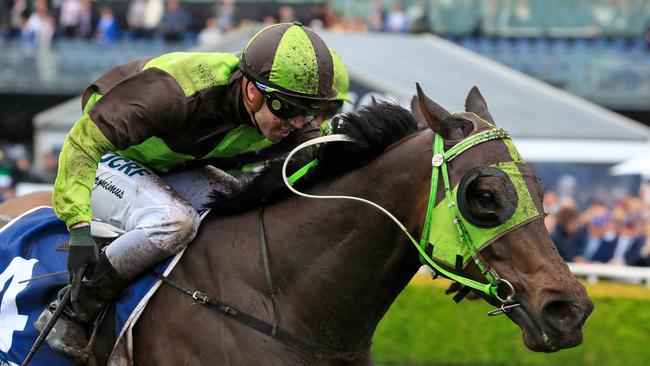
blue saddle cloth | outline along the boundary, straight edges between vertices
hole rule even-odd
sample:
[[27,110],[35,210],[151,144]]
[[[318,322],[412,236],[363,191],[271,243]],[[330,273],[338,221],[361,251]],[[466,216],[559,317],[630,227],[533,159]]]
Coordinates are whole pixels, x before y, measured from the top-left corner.
[[[64,223],[56,217],[52,208],[40,206],[0,229],[0,366],[20,365],[28,353],[39,334],[33,325],[42,311],[55,297],[57,293],[68,281],[68,274],[57,275],[27,282],[22,282],[28,279],[56,272],[67,270],[67,251],[61,250],[70,238]],[[116,335],[120,333],[129,316],[143,297],[157,283],[157,278],[149,274],[145,274],[126,288],[116,300]],[[52,351],[45,342],[29,364],[36,366],[40,365],[55,366],[72,365],[70,361]],[[154,270],[162,274],[172,258],[155,266]]]

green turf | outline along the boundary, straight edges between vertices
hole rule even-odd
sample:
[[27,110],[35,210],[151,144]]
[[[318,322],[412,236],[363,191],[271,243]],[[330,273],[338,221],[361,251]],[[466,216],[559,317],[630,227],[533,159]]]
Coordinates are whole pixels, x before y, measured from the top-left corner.
[[458,305],[438,287],[411,285],[401,294],[379,326],[373,340],[373,356],[377,365],[555,365],[648,365],[650,342],[650,301],[641,299],[594,297],[595,309],[584,328],[584,342],[579,347],[551,354],[535,353],[524,347],[520,329],[505,316],[489,317],[485,315],[490,308],[484,301],[463,301]]

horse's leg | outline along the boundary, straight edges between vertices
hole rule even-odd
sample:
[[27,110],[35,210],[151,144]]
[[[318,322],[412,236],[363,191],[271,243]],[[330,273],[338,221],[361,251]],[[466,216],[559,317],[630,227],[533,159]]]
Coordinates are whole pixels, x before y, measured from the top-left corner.
[[15,217],[20,215],[38,206],[52,206],[52,192],[48,191],[41,191],[28,194],[11,199],[0,204],[0,215]]

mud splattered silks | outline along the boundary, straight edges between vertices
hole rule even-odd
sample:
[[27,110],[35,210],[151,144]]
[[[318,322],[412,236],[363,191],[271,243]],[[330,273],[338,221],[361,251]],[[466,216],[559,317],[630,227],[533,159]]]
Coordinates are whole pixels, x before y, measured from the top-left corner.
[[[60,167],[54,190],[53,203],[58,215],[69,226],[79,222],[89,222],[91,217],[90,197],[99,159],[107,152],[114,151],[159,172],[167,172],[189,162],[227,154],[233,146],[241,150],[259,150],[271,144],[252,124],[241,101],[241,73],[237,69],[239,58],[233,54],[217,53],[186,53],[176,52],[157,57],[136,60],[114,68],[101,77],[85,91],[83,101],[84,114],[75,125],[65,140],[60,158]],[[232,131],[236,131],[237,138],[233,138]],[[243,147],[232,140],[244,143]]]

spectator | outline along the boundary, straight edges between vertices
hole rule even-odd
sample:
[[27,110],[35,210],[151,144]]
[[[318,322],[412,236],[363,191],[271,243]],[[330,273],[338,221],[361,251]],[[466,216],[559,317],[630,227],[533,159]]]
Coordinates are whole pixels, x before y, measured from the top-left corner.
[[35,45],[42,50],[49,49],[54,32],[55,23],[53,17],[49,14],[47,2],[46,0],[37,0],[35,4],[35,9],[28,19],[23,28],[23,39]]
[[26,18],[27,4],[27,0],[14,0],[11,8],[9,14],[9,37],[13,37],[12,38],[20,36],[25,23]]
[[296,21],[294,9],[290,6],[283,6],[279,8],[278,13],[279,22],[282,23],[290,23]]
[[119,36],[119,31],[118,27],[117,22],[114,17],[112,9],[109,7],[105,6],[100,9],[100,18],[97,25],[96,36],[96,40],[101,44],[113,43],[118,40]]
[[574,241],[579,228],[579,216],[578,212],[575,208],[565,207],[556,213],[556,223],[555,228],[552,233],[551,237],[563,259],[567,262],[572,262],[575,256],[575,252],[576,250]]
[[557,194],[553,191],[546,191],[543,196],[543,204],[544,212],[548,214],[544,219],[545,225],[547,229],[550,233],[554,232],[557,217],[556,217],[559,207],[557,200]]
[[331,8],[328,3],[323,3],[313,8],[312,12],[313,17],[312,22],[319,19],[321,27],[326,28],[331,28],[333,20],[333,13]]
[[131,0],[131,1],[127,10],[127,25],[132,36],[137,39],[142,38],[149,38],[150,36],[149,31],[146,26],[147,4],[147,0]]
[[619,265],[641,265],[641,249],[645,243],[645,238],[642,234],[642,222],[641,217],[637,214],[631,213],[620,223],[616,245],[612,258],[609,262],[610,264]]
[[262,22],[264,26],[267,26],[272,25],[277,23],[277,19],[274,17],[270,15],[267,15],[264,17]]
[[343,32],[347,31],[347,26],[343,19],[343,17],[340,12],[333,12],[331,20],[331,25],[329,29],[333,32]]
[[82,8],[81,0],[63,0],[61,7],[61,10],[59,18],[59,27],[63,36],[68,38],[72,38],[78,36],[78,29],[80,25]]
[[80,19],[78,29],[78,36],[87,39],[91,39],[93,34],[92,23],[92,9],[91,0],[81,0],[81,6]]
[[[234,0],[221,0],[221,1],[217,8],[217,18],[221,31],[225,33],[229,32],[234,29],[234,17],[235,9]],[[277,22],[271,23],[273,24],[278,23]]]
[[164,5],[163,0],[147,0],[147,6],[146,13],[144,21],[145,36],[153,35],[160,24],[162,17],[164,13]]
[[370,31],[379,32],[384,31],[384,25],[386,17],[386,11],[382,1],[376,0],[373,3],[372,9],[369,18],[369,24],[368,28]]
[[429,32],[429,28],[428,19],[426,12],[426,8],[424,4],[420,1],[419,1],[407,8],[406,12],[406,16],[408,23],[412,24],[410,31],[413,33],[422,33]]
[[353,32],[358,32],[362,33],[367,31],[367,29],[366,25],[360,17],[354,17],[348,22],[347,29],[348,31]]
[[223,35],[219,27],[218,22],[216,18],[210,18],[206,20],[206,26],[198,35],[198,41],[199,45],[213,45],[218,43],[223,37]]
[[650,220],[647,216],[642,231],[644,235],[645,241],[640,251],[640,258],[637,265],[646,266],[650,266]]
[[12,181],[16,184],[23,182],[35,183],[40,182],[32,174],[32,165],[26,154],[16,159],[13,164],[12,173]]
[[599,262],[606,263],[612,258],[616,243],[616,235],[609,214],[606,214],[593,217],[587,226],[578,236],[576,242],[576,247],[578,255],[573,259],[577,262],[585,263],[594,262]]
[[191,19],[190,15],[185,10],[180,7],[178,0],[168,0],[166,10],[159,24],[159,29],[164,39],[169,42],[176,42],[182,40],[185,33],[188,29]]
[[394,5],[392,11],[388,15],[385,28],[387,32],[399,33],[403,33],[408,32],[408,23],[406,15],[401,4],[398,3]]
[[55,181],[57,174],[58,162],[58,158],[55,154],[51,153],[45,153],[42,158],[42,162],[40,167],[33,166],[30,171],[30,175],[35,183],[46,183],[51,184]]

